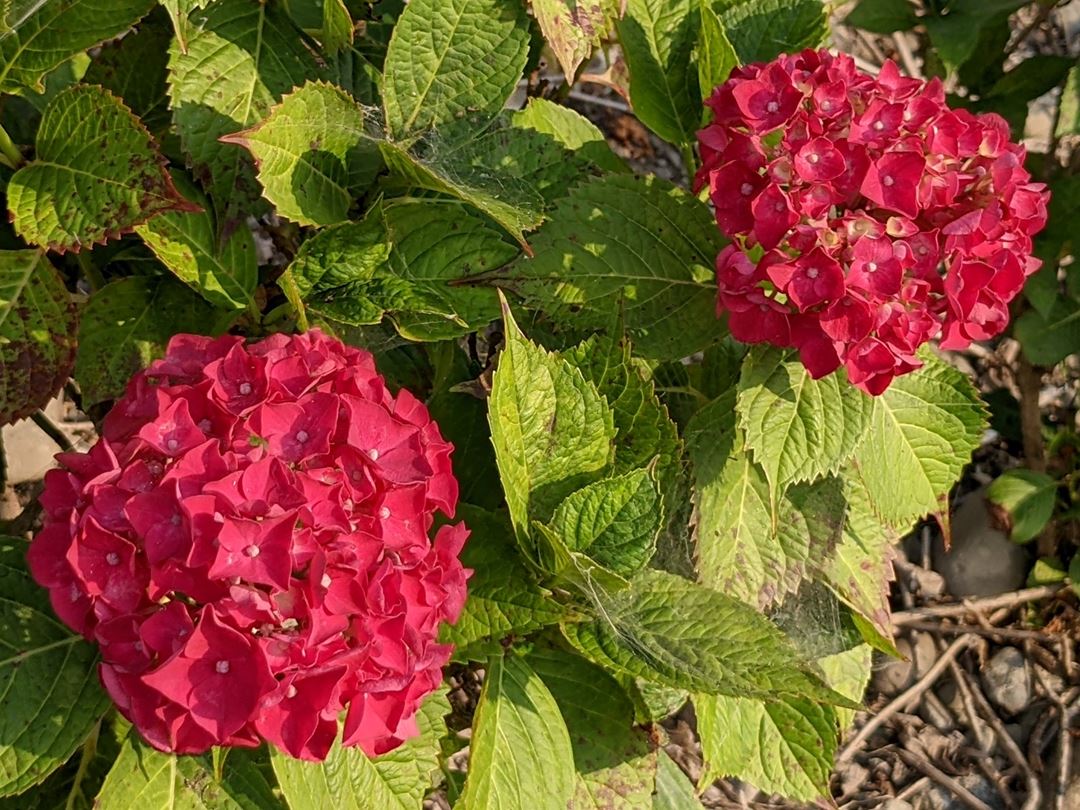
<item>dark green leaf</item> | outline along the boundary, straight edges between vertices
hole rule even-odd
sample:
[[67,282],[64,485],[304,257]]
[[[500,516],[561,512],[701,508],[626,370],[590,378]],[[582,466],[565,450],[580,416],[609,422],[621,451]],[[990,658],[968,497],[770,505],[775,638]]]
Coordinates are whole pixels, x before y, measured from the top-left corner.
[[61,252],[80,249],[117,237],[163,212],[196,210],[196,206],[182,198],[173,185],[157,146],[139,120],[112,93],[93,85],[76,85],[57,95],[47,107],[36,137],[36,159],[19,170],[11,179],[7,189],[8,205],[16,231],[29,242]]
[[697,40],[698,22],[695,0],[628,0],[626,15],[618,22],[618,32],[630,75],[630,96],[636,116],[651,129],[667,141],[680,145],[692,142],[701,117],[700,97],[696,74],[691,65],[691,53]]
[[18,794],[37,784],[62,765],[84,741],[110,704],[98,681],[96,649],[55,619],[47,591],[35,583],[27,573],[25,558],[27,546],[23,540],[5,537],[0,544],[0,592],[5,596],[0,604],[0,695],[0,797]]
[[237,144],[220,142],[220,138],[252,126],[268,115],[281,96],[307,80],[318,78],[320,71],[311,52],[305,48],[289,18],[277,10],[277,5],[249,0],[214,0],[206,9],[190,14],[191,31],[186,50],[177,39],[170,48],[169,83],[175,125],[197,180],[209,191],[227,224],[250,213],[262,213],[257,204],[261,193],[250,154]]
[[908,0],[861,0],[858,4],[847,16],[844,21],[848,25],[857,27],[874,33],[887,34],[912,28],[917,22],[912,3]]
[[607,810],[636,810],[649,800],[655,785],[656,755],[645,730],[635,726],[633,704],[615,679],[598,666],[567,650],[546,644],[535,646],[526,659],[551,692],[565,721],[570,736],[576,773],[575,797],[568,807],[595,807]]
[[86,406],[112,398],[122,393],[131,375],[162,355],[168,340],[178,332],[206,333],[220,327],[214,310],[196,294],[180,283],[167,277],[131,277],[109,283],[92,297],[81,317],[75,373]]
[[0,93],[15,93],[24,88],[44,92],[44,76],[75,55],[120,34],[136,22],[154,6],[153,0],[52,0],[32,4],[18,3],[23,12],[12,14],[16,10],[10,1],[0,5],[0,10],[6,23],[0,26]]
[[77,315],[72,299],[55,269],[41,250],[0,251],[0,425],[25,417],[42,407],[59,391],[70,373],[75,358]]
[[528,29],[522,4],[500,0],[413,0],[405,8],[393,31],[384,66],[385,79],[383,93],[388,133],[395,139],[403,140],[465,117],[479,116],[491,119],[500,111],[522,74],[528,51]]
[[574,329],[605,328],[611,323],[613,313],[623,308],[627,331],[638,354],[654,359],[676,359],[704,348],[724,335],[721,328],[687,328],[685,324],[716,324],[714,262],[722,242],[707,206],[677,187],[656,178],[609,176],[579,185],[550,213],[551,220],[532,239],[535,257],[518,261],[496,280],[524,296],[531,305]]

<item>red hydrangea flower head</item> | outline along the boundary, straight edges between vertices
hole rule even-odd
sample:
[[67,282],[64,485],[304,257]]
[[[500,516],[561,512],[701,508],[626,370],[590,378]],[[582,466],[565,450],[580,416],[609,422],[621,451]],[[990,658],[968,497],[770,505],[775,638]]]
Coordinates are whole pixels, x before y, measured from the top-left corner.
[[406,391],[391,395],[369,354],[313,331],[297,336],[276,335],[249,346],[239,337],[175,336],[164,357],[136,375],[105,420],[100,440],[88,454],[61,454],[62,467],[47,474],[42,498],[46,523],[29,548],[30,569],[64,622],[100,646],[100,678],[120,710],[155,748],[193,754],[217,745],[255,746],[265,739],[294,757],[323,760],[337,735],[339,715],[344,712],[343,744],[360,746],[369,756],[387,752],[417,732],[414,716],[421,700],[438,686],[452,648],[436,643],[441,622],[455,622],[464,603],[468,573],[457,557],[469,533],[463,524],[444,524],[431,536],[436,511],[452,518],[459,491],[449,463],[452,450],[422,404]]
[[1008,305],[1040,263],[1032,255],[1032,236],[1045,226],[1048,191],[1023,168],[1025,148],[1010,141],[1007,123],[998,116],[948,108],[941,82],[904,78],[889,60],[876,78],[858,70],[851,56],[810,50],[769,63],[738,67],[708,101],[714,121],[698,133],[702,164],[695,180],[697,189],[708,187],[719,227],[733,242],[717,256],[718,314],[726,312],[732,335],[745,342],[797,348],[811,375],[821,377],[844,365],[852,382],[869,394],[881,394],[895,377],[920,367],[916,352],[923,343],[939,337],[944,348],[959,349],[999,334],[1008,323]]

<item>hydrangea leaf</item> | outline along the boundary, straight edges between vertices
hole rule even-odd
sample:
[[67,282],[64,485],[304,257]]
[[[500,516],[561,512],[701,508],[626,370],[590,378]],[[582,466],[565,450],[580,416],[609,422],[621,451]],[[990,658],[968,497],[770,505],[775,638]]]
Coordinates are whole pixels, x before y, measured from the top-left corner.
[[186,52],[190,26],[188,16],[200,9],[206,8],[213,0],[159,0],[160,4],[170,17],[180,50]]
[[743,64],[771,60],[782,53],[796,53],[803,49],[820,45],[828,34],[828,7],[820,0],[742,0],[735,3],[723,2],[717,10],[729,38]]
[[513,259],[519,251],[484,219],[453,204],[430,201],[412,201],[385,207],[385,220],[394,246],[389,259],[389,270],[398,277],[407,279],[440,301],[442,306],[453,312],[453,318],[427,317],[415,311],[391,312],[390,316],[401,335],[411,340],[442,340],[459,336],[487,324],[498,316],[498,301],[493,291],[480,286],[458,285],[453,283],[497,269]]
[[55,618],[47,593],[28,576],[25,562],[26,542],[17,538],[0,539],[0,588],[5,597],[0,605],[0,635],[3,651],[0,661],[0,687],[4,696],[4,709],[0,717],[0,796],[16,795],[39,783],[64,763],[83,742],[110,704],[98,681],[96,650],[81,637],[73,634]]
[[395,25],[385,59],[383,92],[387,130],[394,139],[401,140],[468,116],[494,117],[503,106],[521,76],[528,55],[529,29],[522,5],[498,0],[415,0],[407,5]]
[[474,572],[468,582],[468,596],[462,614],[455,625],[444,625],[440,635],[440,642],[456,645],[455,655],[475,660],[480,650],[489,654],[499,651],[499,642],[509,634],[520,636],[567,619],[569,614],[567,609],[551,598],[550,592],[536,584],[513,543],[511,526],[499,515],[462,504],[459,515],[472,532],[461,556],[462,564]]
[[526,246],[524,232],[534,228],[543,221],[544,199],[538,191],[524,180],[501,171],[490,165],[477,168],[469,160],[455,159],[454,154],[422,157],[392,143],[384,142],[379,145],[388,169],[412,186],[436,192],[462,201],[490,217],[516,239],[522,246]]
[[1021,343],[1024,353],[1032,363],[1048,366],[1053,366],[1070,355],[1080,350],[1080,303],[1073,298],[1060,296],[1055,279],[1054,300],[1044,314],[1034,309],[1023,313],[1015,323],[1014,334]]
[[468,773],[463,794],[455,806],[463,810],[499,810],[516,807],[528,807],[537,810],[566,810],[575,790],[574,757],[566,724],[550,691],[526,660],[510,653],[491,657],[473,723]]
[[774,347],[760,346],[750,351],[744,360],[738,386],[737,408],[740,425],[756,462],[762,466],[773,492],[780,492],[791,482],[811,480],[836,471],[851,457],[867,429],[873,408],[873,400],[850,384],[842,369],[815,381],[794,355]]
[[608,327],[612,312],[622,306],[626,327],[637,354],[653,359],[677,359],[703,349],[723,334],[715,322],[716,291],[713,266],[722,243],[708,206],[676,187],[660,179],[612,175],[578,185],[556,205],[547,224],[531,238],[535,257],[518,261],[496,280],[524,296],[530,304],[576,330]]
[[776,516],[764,474],[745,449],[741,431],[736,429],[732,394],[718,398],[698,412],[686,429],[687,442],[694,473],[694,497],[698,574],[703,584],[761,608],[780,602],[784,596],[797,590],[801,581],[812,571],[817,561],[829,555],[840,539],[845,504],[838,480],[830,477],[812,484],[792,487],[775,502]]
[[803,699],[791,698],[767,702],[752,699],[719,695],[695,695],[694,702],[706,771],[702,781],[708,783],[723,776],[734,776],[770,794],[777,793],[796,800],[809,801],[828,795],[828,785],[837,743],[837,721],[834,708]]
[[60,390],[70,373],[75,357],[77,322],[76,308],[62,280],[43,252],[36,250],[0,251],[0,425],[28,416],[43,406]]
[[205,333],[216,329],[218,319],[210,306],[182,284],[167,277],[139,277],[125,278],[111,282],[94,295],[82,313],[74,374],[79,383],[84,403],[89,405],[118,396],[124,389],[131,375],[162,355],[166,344],[173,335],[180,332]]
[[419,734],[392,751],[370,759],[359,748],[343,748],[337,740],[326,760],[317,764],[294,759],[273,749],[271,753],[274,772],[289,806],[295,808],[336,808],[340,810],[419,810],[439,768],[440,739],[446,734],[445,716],[451,711],[444,690],[427,696],[416,715]]
[[201,210],[197,212],[171,212],[160,215],[135,229],[137,233],[165,266],[179,279],[197,292],[210,303],[225,309],[242,309],[253,305],[253,296],[259,280],[254,240],[247,226],[236,227],[226,238],[219,237],[212,204],[184,175],[174,171],[172,179],[184,198],[197,204]]
[[209,191],[226,223],[250,213],[259,213],[260,189],[250,155],[240,146],[218,140],[262,121],[282,95],[320,74],[313,55],[304,47],[293,24],[276,5],[245,0],[216,0],[203,10],[191,10],[186,51],[178,38],[170,48],[169,87],[175,125],[197,180]]
[[580,652],[606,668],[698,692],[767,699],[793,695],[846,706],[848,700],[830,690],[800,657],[778,628],[755,609],[730,596],[703,587],[666,572],[650,570],[637,576],[629,589],[607,596],[601,606],[603,615],[593,621],[563,626],[563,633]]
[[656,790],[653,797],[652,810],[699,810],[702,806],[694,787],[687,776],[662,748],[657,756]]
[[364,113],[354,99],[340,89],[330,84],[309,82],[283,98],[265,119],[250,129],[224,136],[221,140],[246,147],[254,157],[264,197],[274,205],[277,213],[302,225],[322,226],[344,221],[356,197],[371,183],[382,164],[376,141],[366,130]]
[[722,21],[706,0],[700,0],[700,31],[696,56],[699,83],[702,99],[707,100],[712,94],[714,89],[725,82],[733,69],[740,64],[739,57],[727,34]]
[[819,570],[825,582],[837,596],[866,621],[890,644],[893,637],[889,604],[889,584],[893,578],[893,545],[900,539],[896,531],[882,524],[874,514],[865,489],[856,477],[845,476],[845,496],[847,503],[847,511],[841,540],[832,554],[823,558]]
[[843,21],[848,25],[860,28],[873,33],[888,34],[898,31],[904,31],[914,27],[919,22],[915,14],[915,6],[908,0],[860,0]]
[[427,200],[412,200],[377,208],[362,221],[345,223],[323,229],[303,244],[288,272],[305,307],[315,315],[353,326],[377,324],[388,314],[402,335],[414,340],[438,340],[460,336],[493,320],[498,314],[497,299],[490,287],[452,286],[451,282],[498,267],[511,259],[518,252],[481,218],[460,210],[460,206]]
[[900,526],[932,512],[944,510],[948,493],[980,442],[987,423],[987,413],[974,387],[967,377],[927,352],[923,352],[924,368],[897,378],[881,396],[875,398],[869,427],[856,453],[855,459],[875,512],[887,523]]
[[[820,658],[817,662],[825,676],[826,680],[836,691],[855,702],[862,702],[872,673],[873,650],[869,644],[860,644],[850,649]],[[856,712],[852,709],[836,706],[835,710],[840,731],[844,732],[850,727],[854,720]]]
[[558,143],[605,171],[626,172],[628,167],[610,149],[603,134],[597,126],[579,113],[569,108],[539,97],[532,97],[524,109],[513,113],[512,120],[514,127],[534,130],[550,136]]
[[648,469],[639,469],[624,474],[600,480],[571,493],[556,509],[549,528],[562,539],[569,550],[583,553],[606,568],[623,576],[630,576],[646,565],[655,551],[657,538],[663,522],[661,497],[655,477]]
[[633,703],[617,681],[600,667],[569,651],[546,644],[537,644],[525,659],[552,693],[565,722],[570,736],[576,773],[575,798],[568,807],[593,807],[611,810],[632,810],[647,805],[655,787],[656,755],[645,729],[635,724]]
[[1058,481],[1047,474],[1025,469],[1013,469],[1005,472],[990,484],[986,494],[987,500],[998,506],[1006,518],[1005,523],[1010,527],[1009,536],[1014,542],[1023,543],[1034,539],[1043,529],[1052,517],[1056,501]]
[[696,73],[690,62],[698,31],[695,0],[629,0],[626,5],[626,13],[616,26],[630,75],[630,98],[636,116],[659,136],[674,144],[691,143],[700,120],[700,99]]
[[156,23],[155,16],[150,16],[136,31],[102,47],[89,66],[83,79],[87,84],[99,84],[119,97],[157,138],[161,138],[171,126],[171,114],[168,103],[166,76],[171,31],[168,26]]
[[520,541],[528,537],[530,519],[547,520],[558,504],[570,493],[598,478],[610,463],[615,432],[611,409],[593,384],[567,361],[549,353],[525,339],[504,301],[505,345],[495,372],[489,406],[491,434],[510,515]]
[[37,135],[35,159],[11,176],[7,189],[8,205],[15,229],[26,241],[61,252],[80,249],[119,236],[162,212],[196,210],[196,206],[183,199],[175,189],[156,144],[139,120],[112,93],[93,85],[76,85],[56,95],[45,110]]
[[72,57],[120,34],[149,12],[154,5],[153,0],[68,0],[68,2],[43,2],[29,6],[23,2],[23,13],[12,16],[13,4],[7,2],[0,7],[4,23],[0,28],[0,93],[17,93],[24,88],[44,93],[44,76]]
[[220,779],[216,778],[214,765],[210,756],[177,756],[156,751],[140,739],[133,730],[127,737],[94,802],[94,810],[140,810],[145,807],[166,810],[245,810],[276,807],[280,804],[254,753],[234,748],[225,760]]
[[552,49],[568,81],[572,83],[579,67],[609,30],[613,22],[619,15],[620,0],[533,0],[532,9],[548,46]]

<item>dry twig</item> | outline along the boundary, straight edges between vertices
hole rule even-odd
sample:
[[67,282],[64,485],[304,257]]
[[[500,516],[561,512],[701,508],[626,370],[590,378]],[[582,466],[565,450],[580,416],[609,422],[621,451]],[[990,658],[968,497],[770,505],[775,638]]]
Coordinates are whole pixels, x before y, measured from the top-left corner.
[[896,628],[929,618],[966,616],[975,612],[982,612],[1011,607],[1053,597],[1067,590],[1067,586],[1059,585],[1051,585],[1029,588],[982,599],[970,600],[965,604],[948,604],[931,606],[896,612],[892,616],[892,623]]
[[894,715],[908,708],[928,689],[933,685],[954,658],[975,640],[975,636],[967,635],[954,640],[922,678],[917,681],[874,716],[854,735],[837,755],[836,762],[840,764],[851,758],[872,734]]
[[[987,700],[976,680],[971,674],[957,667],[954,673],[958,686],[964,682],[980,714],[993,730],[1007,757],[1023,774],[1026,780],[1028,796],[1021,810],[1038,810],[1042,800],[1042,795],[1038,777],[1031,768],[1020,748],[1010,735],[1002,722]],[[989,755],[989,747],[984,749]]]
[[960,784],[928,761],[921,758],[902,748],[896,748],[895,752],[897,756],[910,766],[918,770],[951,792],[966,806],[974,810],[991,810],[988,806]]

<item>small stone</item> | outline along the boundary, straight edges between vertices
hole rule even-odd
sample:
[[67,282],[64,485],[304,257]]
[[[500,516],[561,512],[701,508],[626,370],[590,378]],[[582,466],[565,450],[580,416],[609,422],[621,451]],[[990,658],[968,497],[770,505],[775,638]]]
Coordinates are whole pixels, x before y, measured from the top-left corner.
[[850,760],[838,766],[836,773],[839,779],[841,796],[846,797],[854,795],[864,784],[870,775],[868,769],[855,761]]
[[890,798],[879,806],[879,810],[913,810],[913,806],[905,800],[897,798]]
[[933,553],[934,567],[944,578],[948,593],[957,596],[990,596],[1014,590],[1024,583],[1028,569],[1028,552],[1023,547],[1011,542],[1006,535],[992,525],[985,498],[985,488],[970,494],[963,502],[952,519],[952,548],[947,552],[940,538],[935,539]]
[[879,659],[880,665],[874,673],[872,689],[888,697],[896,696],[914,681],[914,665],[912,661],[912,649],[907,639],[901,638],[896,641],[896,647],[904,659],[898,659],[890,657]]
[[1032,699],[1032,676],[1022,652],[1013,647],[1004,647],[996,652],[988,661],[982,672],[982,678],[987,696],[992,702],[1011,715],[1017,715],[1026,708]]
[[927,633],[915,633],[913,637],[914,645],[911,652],[911,657],[914,664],[916,677],[920,677],[926,673],[938,659],[939,651],[933,636]]
[[[956,781],[992,810],[1003,810],[1004,806],[999,793],[986,777],[976,773],[968,773],[956,777]],[[967,806],[947,789],[939,785],[935,785],[920,797],[923,801],[919,802],[915,807],[929,810],[967,810]]]

